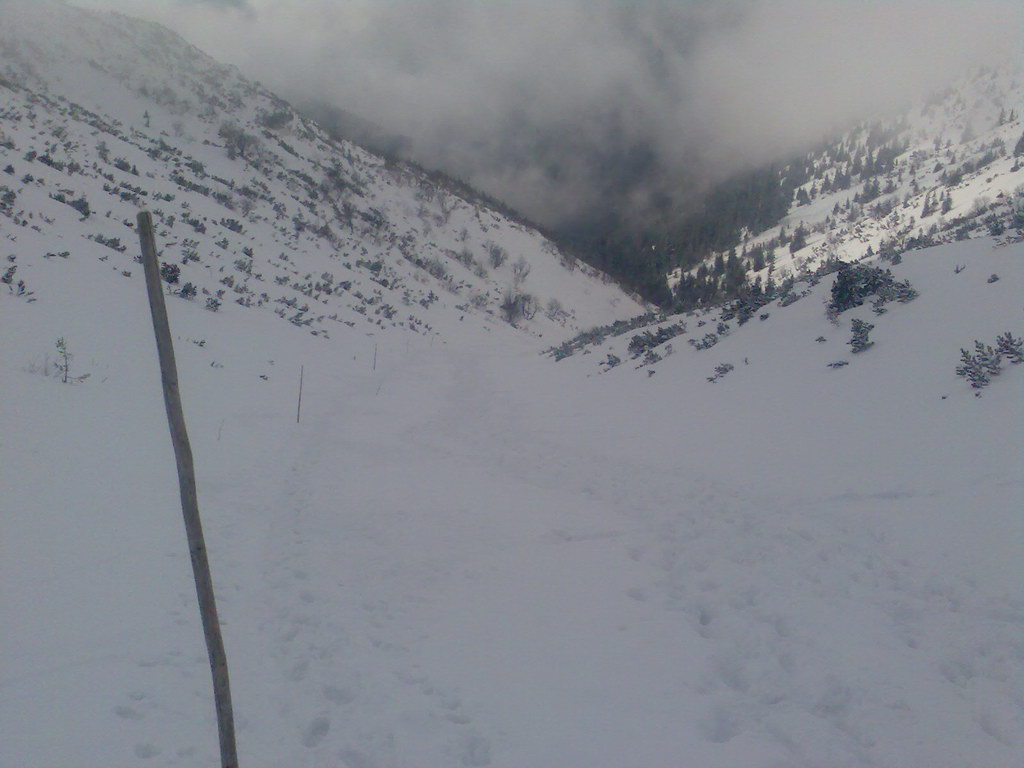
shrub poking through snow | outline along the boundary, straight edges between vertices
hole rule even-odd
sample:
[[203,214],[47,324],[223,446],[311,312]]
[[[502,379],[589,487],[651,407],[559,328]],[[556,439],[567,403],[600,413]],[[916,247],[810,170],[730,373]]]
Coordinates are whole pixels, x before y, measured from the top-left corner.
[[719,335],[712,333],[707,333],[701,340],[689,339],[688,343],[696,349],[701,350],[709,349],[719,342]]
[[67,383],[69,378],[71,355],[67,348],[66,340],[62,337],[57,339],[55,346],[58,354],[58,360],[55,365],[58,373],[62,378],[62,383]]
[[849,342],[852,352],[856,354],[864,351],[872,346],[874,342],[871,342],[868,337],[870,332],[875,326],[872,324],[855,318],[852,322],[852,336]]
[[653,331],[645,331],[632,337],[628,345],[628,350],[634,358],[664,343],[686,331],[686,326],[684,322],[679,322],[672,325]]
[[169,263],[165,263],[161,265],[160,270],[161,277],[169,284],[175,284],[179,282],[180,276],[180,268],[177,264]]
[[861,264],[846,266],[837,273],[826,308],[826,313],[832,320],[846,310],[862,305],[869,296],[877,296],[872,305],[877,314],[883,313],[885,304],[894,300],[903,303],[909,302],[919,295],[908,281],[896,281],[890,270]]
[[965,349],[961,349],[961,360],[956,369],[956,374],[966,379],[974,389],[980,389],[989,384],[992,378],[1000,374],[1004,357],[1013,364],[1024,363],[1024,340],[1014,338],[1009,331],[997,337],[997,344],[995,348],[978,340],[974,341],[974,355]]
[[724,363],[716,366],[714,370],[715,374],[707,379],[708,382],[714,383],[726,375],[734,369],[733,365],[729,363]]
[[[602,343],[606,338],[621,335],[642,326],[663,320],[664,316],[654,313],[646,313],[627,320],[619,320],[607,325],[593,328],[582,332],[558,346],[547,349],[543,354],[550,354],[557,362],[589,346]],[[679,323],[682,327],[685,331],[685,324]]]
[[1013,337],[1011,333],[1008,331],[1003,334],[997,336],[997,350],[1000,355],[1010,361],[1011,364],[1019,364],[1024,363],[1024,339],[1017,338]]
[[1002,365],[1002,355],[990,345],[986,345],[979,341],[975,341],[975,357],[986,373],[990,378],[999,375]]
[[956,369],[956,374],[966,379],[974,389],[981,389],[989,383],[990,378],[981,362],[966,349],[962,348],[960,364]]

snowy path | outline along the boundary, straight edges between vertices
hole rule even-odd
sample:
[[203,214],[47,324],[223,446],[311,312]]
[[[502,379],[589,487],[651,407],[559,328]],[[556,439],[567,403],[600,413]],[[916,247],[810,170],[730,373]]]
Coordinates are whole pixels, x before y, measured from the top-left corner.
[[499,357],[472,350],[406,356],[386,372],[341,380],[339,394],[308,414],[289,451],[264,458],[260,588],[250,596],[261,622],[259,644],[241,642],[240,709],[246,713],[247,676],[258,679],[261,716],[293,723],[289,744],[270,736],[280,730],[254,716],[239,737],[268,766],[303,755],[309,765],[671,766],[683,755],[701,765],[914,765],[958,755],[952,765],[967,765],[980,756],[978,744],[963,747],[963,732],[937,732],[934,725],[968,715],[991,748],[991,764],[1013,744],[1019,727],[1009,680],[1020,666],[1019,611],[1010,601],[991,597],[966,580],[929,570],[890,547],[864,507],[909,505],[921,500],[890,498],[800,503],[760,497],[680,454],[658,455],[636,449],[644,437],[620,419],[598,424],[549,382],[533,357]]
[[[349,336],[330,344],[256,317],[209,314],[186,306],[174,317],[190,433],[199,466],[199,491],[231,670],[244,768],[458,768],[681,768],[965,768],[1024,765],[1024,623],[1020,608],[1021,506],[1019,365],[977,399],[949,370],[961,338],[992,338],[1019,316],[1015,253],[977,243],[943,256],[949,263],[911,275],[923,296],[879,321],[877,348],[838,375],[823,364],[833,352],[814,337],[836,334],[813,299],[778,312],[777,327],[750,324],[709,353],[667,357],[651,379],[624,368],[588,379],[594,359],[553,363],[507,329],[453,328],[448,344],[403,335]],[[194,767],[217,759],[209,681],[147,328],[64,302],[67,317],[3,313],[12,342],[2,382],[16,408],[0,409],[0,449],[5,483],[0,642],[0,766]],[[95,344],[76,363],[95,374],[88,385],[68,387],[25,369],[69,326]],[[709,366],[750,356],[723,384],[704,381]],[[307,366],[302,424],[294,424],[299,365]],[[118,305],[125,316],[140,316],[142,296],[123,294]],[[955,324],[948,323],[950,305],[987,308]],[[986,261],[958,276],[951,266],[969,258]],[[38,723],[60,724],[60,741]]]

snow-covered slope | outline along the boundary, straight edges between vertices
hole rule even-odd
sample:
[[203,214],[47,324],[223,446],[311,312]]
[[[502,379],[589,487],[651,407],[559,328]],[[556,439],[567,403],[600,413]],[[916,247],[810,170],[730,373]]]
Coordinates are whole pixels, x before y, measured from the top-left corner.
[[[899,253],[909,249],[981,236],[1017,236],[1024,223],[1024,74],[1019,65],[1008,64],[1001,68],[984,68],[921,101],[898,118],[867,122],[791,163],[779,172],[789,180],[798,180],[788,215],[764,232],[749,232],[738,250],[752,280],[760,278],[764,282],[809,273],[829,259],[855,260],[876,253]],[[708,271],[719,254],[711,252],[703,265]],[[683,273],[677,269],[669,278],[676,285]]]
[[48,255],[88,261],[107,272],[108,281],[141,278],[131,256],[135,251],[134,215],[140,207],[154,211],[163,259],[181,271],[172,288],[201,306],[227,314],[253,309],[274,313],[314,334],[327,336],[353,328],[376,331],[386,327],[441,333],[453,322],[512,323],[536,336],[636,314],[642,308],[608,280],[562,253],[538,233],[475,202],[468,202],[418,170],[387,162],[350,144],[335,142],[277,97],[215,62],[159,26],[116,15],[84,12],[55,2],[11,0],[0,5],[0,216],[9,238],[18,243],[17,277],[32,291],[32,273]]
[[[897,270],[921,295],[876,317],[864,305],[831,324],[823,311],[827,277],[798,301],[735,329],[709,350],[682,346],[641,377],[626,364],[589,379],[597,356],[575,355],[557,363],[536,354],[536,341],[515,332],[455,326],[447,346],[413,334],[353,335],[325,342],[264,313],[212,314],[189,302],[171,304],[184,398],[199,474],[199,490],[231,667],[243,766],[743,766],[1014,765],[1024,749],[1019,555],[1024,497],[1019,459],[1024,367],[1008,363],[980,395],[954,373],[960,349],[1009,331],[1020,338],[1024,246],[974,241],[910,253]],[[189,766],[216,762],[211,696],[144,298],[135,280],[108,281],[86,261],[49,259],[35,273],[39,302],[0,294],[0,325],[4,330],[0,462],[4,472],[0,687],[0,765]],[[875,323],[870,350],[851,356],[846,343],[850,314]],[[54,368],[59,337],[71,353],[69,385]],[[299,372],[306,366],[302,423],[295,423]],[[705,379],[724,362],[735,368],[713,384]]]
[[[168,299],[199,493],[229,660],[242,765],[246,768],[946,768],[1019,765],[1024,754],[1020,548],[1024,366],[1003,359],[1001,373],[976,390],[955,373],[962,349],[1023,335],[1024,245],[985,237],[907,253],[900,264],[879,264],[918,293],[873,312],[873,297],[834,316],[825,313],[836,273],[791,284],[785,296],[756,307],[744,324],[720,308],[615,335],[594,333],[557,362],[541,354],[558,322],[491,320],[486,308],[456,312],[456,295],[390,248],[389,235],[376,242],[359,219],[339,254],[290,220],[311,220],[323,201],[258,166],[227,160],[215,124],[186,116],[179,168],[132,114],[150,101],[129,99],[115,134],[56,96],[1,85],[5,132],[0,180],[17,195],[0,219],[0,767],[186,767],[217,764],[213,706],[134,231],[118,222],[135,211],[134,195],[164,208],[164,237],[199,253],[181,265],[182,281],[226,289],[219,311],[201,300]],[[474,237],[501,236],[514,262],[513,241],[532,267],[523,290],[563,279],[577,322],[608,324],[639,309],[600,281],[568,272],[518,227],[458,201],[450,215]],[[391,227],[411,192],[358,150],[311,136],[284,139],[300,157],[278,156],[311,175],[312,154],[360,171],[365,194],[388,200]],[[265,184],[247,216],[169,180],[191,157],[206,165],[187,180],[223,194]],[[414,298],[432,289],[438,300],[405,306],[393,322],[353,297],[392,296],[395,279]],[[65,162],[103,139],[128,172],[99,158],[70,173],[40,161]],[[874,325],[864,351],[848,346],[853,318]],[[317,306],[281,321],[279,296]],[[88,197],[90,216],[49,196]],[[351,287],[324,291],[326,266]],[[42,78],[50,54],[26,55]],[[206,217],[207,238],[183,219]],[[304,370],[301,420],[296,422],[300,370]],[[490,271],[515,286],[508,264]],[[118,30],[151,29],[114,17]],[[270,255],[243,250],[275,242]]]

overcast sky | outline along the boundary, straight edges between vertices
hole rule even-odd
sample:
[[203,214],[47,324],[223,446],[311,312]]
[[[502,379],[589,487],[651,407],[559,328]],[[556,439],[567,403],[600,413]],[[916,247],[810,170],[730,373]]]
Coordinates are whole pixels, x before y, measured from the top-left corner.
[[1020,54],[1022,15],[1019,0],[897,0],[804,0],[633,2],[623,0],[71,0],[79,6],[114,9],[164,22],[217,59],[230,62],[286,97],[316,96],[411,138],[415,159],[463,176],[546,223],[601,206],[610,182],[622,180],[638,195],[645,189],[640,176],[697,186],[733,170],[786,155],[850,121],[881,115],[945,83],[971,65]]

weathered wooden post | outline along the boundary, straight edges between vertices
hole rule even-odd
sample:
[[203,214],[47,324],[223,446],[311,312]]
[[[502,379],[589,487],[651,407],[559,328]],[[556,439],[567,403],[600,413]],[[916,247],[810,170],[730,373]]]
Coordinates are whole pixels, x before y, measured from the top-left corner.
[[215,705],[218,727],[222,768],[238,768],[237,756],[227,662],[220,629],[208,559],[199,513],[192,455],[181,403],[175,360],[167,313],[162,293],[151,213],[144,211],[138,214],[137,220],[147,289],[157,346],[166,411],[176,460],[182,509],[193,570],[201,618],[212,674]]

